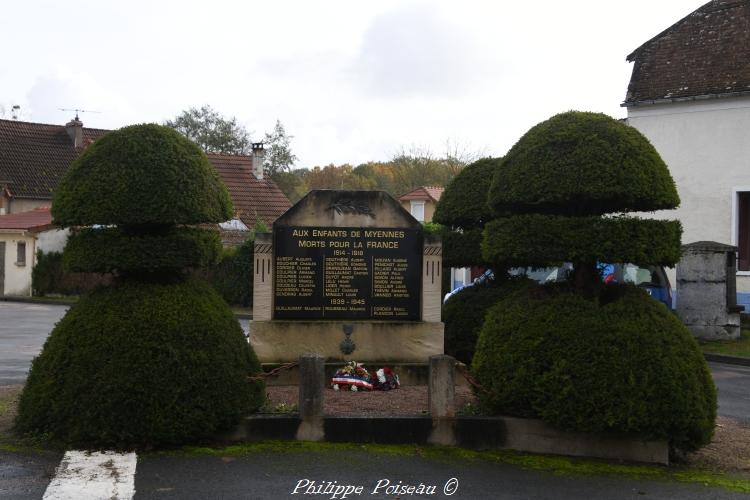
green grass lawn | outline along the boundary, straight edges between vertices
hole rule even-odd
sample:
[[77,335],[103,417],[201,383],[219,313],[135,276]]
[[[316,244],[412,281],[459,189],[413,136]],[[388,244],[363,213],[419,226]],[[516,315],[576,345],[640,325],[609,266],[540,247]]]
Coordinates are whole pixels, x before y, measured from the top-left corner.
[[745,328],[744,320],[740,339],[731,341],[716,341],[701,343],[701,348],[704,353],[709,353],[726,355],[744,357],[750,358],[750,328]]

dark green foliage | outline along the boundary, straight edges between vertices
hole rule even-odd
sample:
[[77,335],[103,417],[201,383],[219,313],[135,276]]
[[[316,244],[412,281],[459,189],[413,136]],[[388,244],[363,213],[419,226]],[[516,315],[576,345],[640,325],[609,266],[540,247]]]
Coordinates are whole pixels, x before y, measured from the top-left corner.
[[260,373],[260,366],[232,313],[215,291],[203,282],[190,280],[172,285],[122,282],[112,287],[101,288],[81,298],[57,325],[48,339],[40,356],[34,360],[25,389],[20,400],[17,428],[21,433],[43,434],[70,444],[121,447],[178,444],[212,436],[216,432],[231,428],[241,416],[260,407],[264,399],[263,383],[248,380],[247,375]]
[[491,413],[540,418],[561,429],[597,433],[608,432],[668,440],[673,447],[691,451],[708,443],[712,435],[716,413],[716,392],[710,373],[695,340],[682,323],[663,306],[635,287],[622,287],[615,293],[607,292],[608,303],[586,300],[575,294],[555,292],[536,285],[506,296],[488,312],[481,330],[471,370],[485,391],[477,393],[483,407]]
[[212,267],[207,269],[203,273],[209,282],[225,300],[229,304],[247,306],[252,305],[253,293],[254,248],[254,239],[250,238],[239,247],[225,250],[219,263]]
[[184,227],[178,228],[172,227],[163,232],[145,235],[141,234],[129,235],[117,228],[85,229],[69,238],[64,254],[64,268],[70,271],[107,273],[115,271],[123,272],[136,271],[153,271],[159,269],[170,269],[176,271],[186,268],[205,267],[216,263],[221,252],[221,241],[216,231]]
[[34,361],[19,406],[17,430],[84,446],[128,447],[186,443],[206,438],[235,424],[241,416],[260,407],[263,401],[263,384],[247,377],[260,371],[259,363],[227,304],[207,283],[189,277],[189,269],[215,263],[221,250],[218,233],[184,225],[225,221],[233,215],[227,191],[204,155],[192,142],[170,129],[155,125],[138,125],[110,133],[88,148],[68,171],[54,197],[53,216],[57,224],[91,226],[69,240],[63,258],[69,269],[116,273],[114,286],[97,289],[81,298],[55,327],[38,358]]
[[494,282],[485,285],[473,286],[465,289],[450,298],[442,308],[442,320],[445,324],[444,341],[444,347],[445,353],[468,365],[472,360],[478,336],[483,323],[486,312],[503,297],[519,288],[521,281],[515,280],[509,280],[500,283]]
[[491,211],[486,201],[491,180],[502,159],[485,158],[475,162],[465,168],[448,184],[437,205],[433,220],[453,229],[453,231],[443,231],[443,262],[447,267],[467,267],[486,264],[481,249],[482,229],[487,221],[491,219]]
[[648,211],[676,208],[679,204],[679,198],[673,181],[665,164],[649,141],[636,129],[603,114],[571,111],[554,116],[530,129],[513,147],[505,157],[500,168],[496,170],[489,193],[489,202],[497,214],[540,213],[567,215],[598,215],[615,212]]
[[228,193],[203,152],[191,141],[170,128],[152,124],[126,127],[108,134],[95,142],[73,163],[55,192],[52,207],[53,218],[56,224],[66,226],[101,224],[105,225],[190,224],[227,221],[232,217],[232,206]]
[[470,164],[458,173],[446,187],[438,203],[433,217],[434,221],[449,227],[466,229],[481,228],[492,216],[492,212],[487,203],[488,192],[494,175],[500,164],[502,158],[485,158]]
[[565,262],[596,261],[613,263],[628,262],[644,266],[651,265],[674,266],[680,259],[681,226],[679,222],[625,217],[572,217],[529,214],[496,219],[486,225],[482,247],[484,259],[498,266],[516,267],[521,266],[541,267],[559,265]]
[[482,254],[481,245],[483,237],[482,229],[477,228],[466,231],[462,233],[450,231],[444,231],[442,235],[443,243],[443,265],[450,267],[468,267],[482,265],[486,262]]

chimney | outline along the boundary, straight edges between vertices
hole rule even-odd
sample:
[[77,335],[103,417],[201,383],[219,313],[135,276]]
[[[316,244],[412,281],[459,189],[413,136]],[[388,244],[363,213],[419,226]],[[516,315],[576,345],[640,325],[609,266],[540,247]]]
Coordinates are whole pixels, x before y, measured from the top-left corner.
[[77,113],[75,118],[69,122],[65,126],[67,132],[75,148],[79,148],[83,147],[83,124],[80,120]]
[[254,176],[259,180],[262,180],[264,176],[264,166],[265,152],[263,142],[259,143],[252,143],[252,168]]

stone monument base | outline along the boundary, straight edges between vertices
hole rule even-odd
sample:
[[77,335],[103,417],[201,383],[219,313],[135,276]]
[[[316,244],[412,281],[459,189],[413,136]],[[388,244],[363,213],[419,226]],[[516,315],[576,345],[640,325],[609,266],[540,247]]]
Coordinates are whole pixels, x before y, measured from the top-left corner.
[[[394,322],[352,321],[348,322],[336,321],[252,321],[250,339],[251,344],[261,363],[281,363],[295,361],[304,354],[315,353],[324,357],[329,361],[355,360],[359,362],[424,363],[432,355],[443,354],[444,346],[444,324],[440,322]],[[354,344],[354,350],[349,353],[342,352],[342,347],[351,346],[347,338]]]

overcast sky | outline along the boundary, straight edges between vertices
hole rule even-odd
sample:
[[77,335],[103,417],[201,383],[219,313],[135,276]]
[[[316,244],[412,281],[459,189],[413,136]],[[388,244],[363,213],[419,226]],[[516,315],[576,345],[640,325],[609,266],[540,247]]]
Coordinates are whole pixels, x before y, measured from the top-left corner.
[[0,3],[0,48],[0,106],[21,105],[21,120],[63,124],[74,115],[57,108],[81,108],[100,112],[80,115],[86,127],[113,128],[140,122],[163,122],[187,108],[208,103],[222,114],[235,116],[259,141],[279,118],[293,137],[292,147],[299,159],[297,167],[386,160],[402,147],[418,146],[442,155],[446,141],[493,156],[503,155],[530,126],[556,113],[572,109],[600,111],[618,118],[626,116],[622,103],[633,66],[624,59],[632,50],[706,2],[702,0],[552,1],[517,2],[493,1],[355,1],[321,0],[245,2],[205,1],[36,1]]

